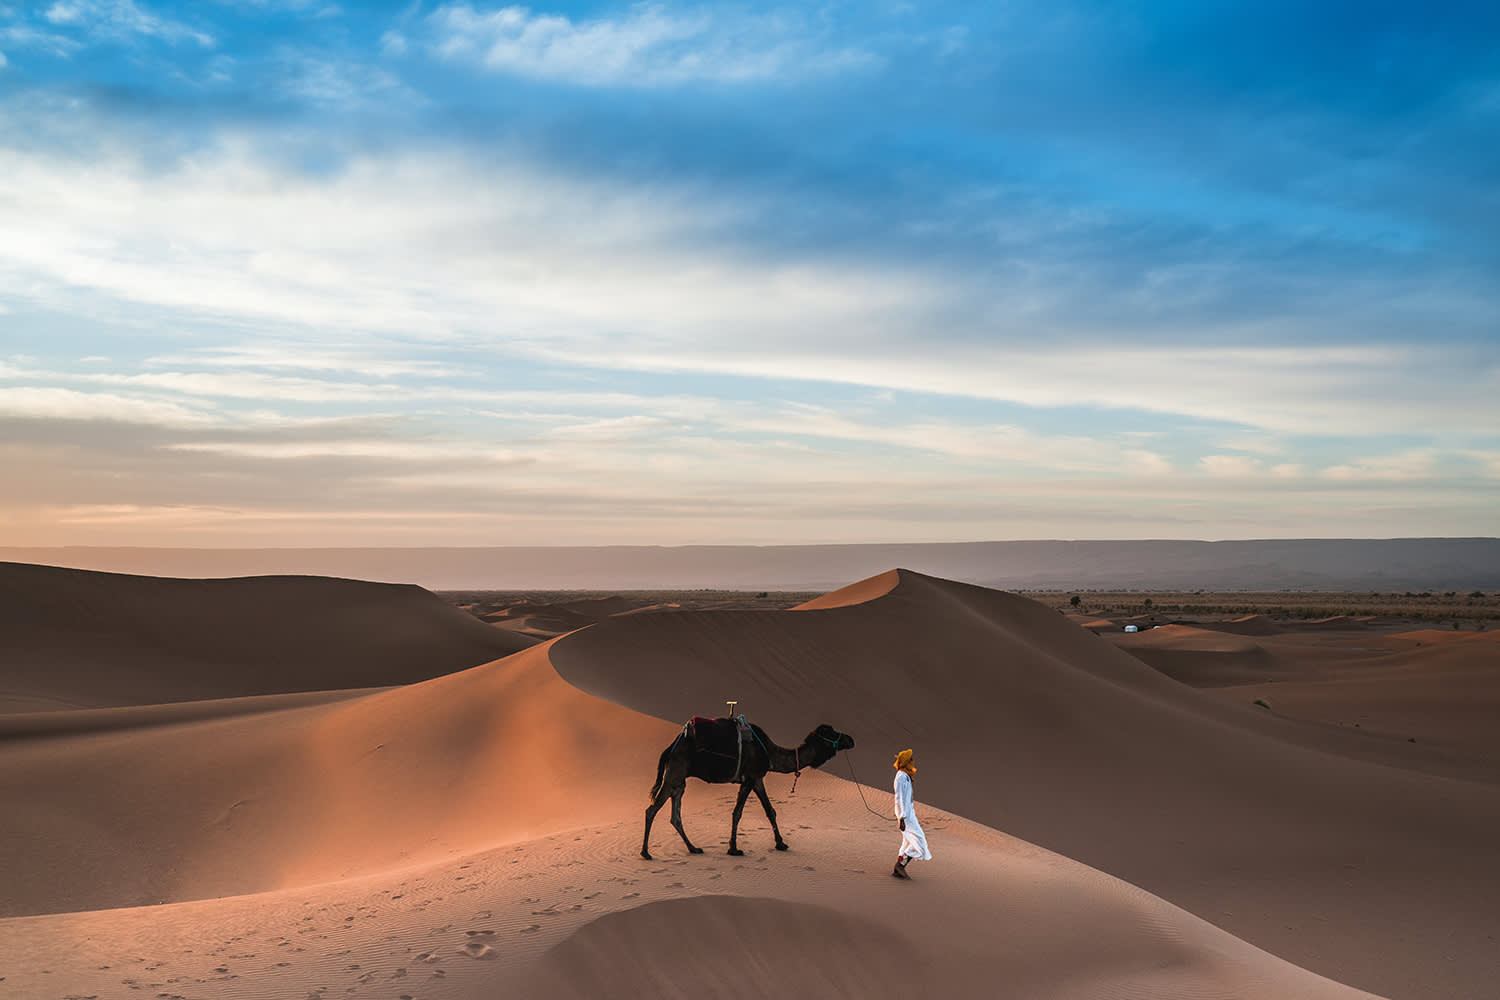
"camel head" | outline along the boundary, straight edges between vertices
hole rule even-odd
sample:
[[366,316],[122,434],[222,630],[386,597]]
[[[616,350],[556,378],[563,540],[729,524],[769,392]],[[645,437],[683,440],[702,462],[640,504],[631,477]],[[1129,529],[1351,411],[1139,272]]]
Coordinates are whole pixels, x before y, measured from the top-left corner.
[[807,737],[806,744],[812,752],[813,758],[817,763],[811,766],[819,766],[834,756],[837,751],[852,749],[855,745],[851,735],[839,731],[827,724],[821,724]]

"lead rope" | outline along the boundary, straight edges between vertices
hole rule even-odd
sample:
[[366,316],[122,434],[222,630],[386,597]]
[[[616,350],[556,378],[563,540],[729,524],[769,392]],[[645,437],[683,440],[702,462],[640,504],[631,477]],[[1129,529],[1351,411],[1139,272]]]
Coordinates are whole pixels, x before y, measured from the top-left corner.
[[[888,817],[870,808],[865,800],[862,787],[854,773],[851,760],[846,755],[845,759],[853,782],[859,794],[862,803],[865,809],[873,815],[887,822],[894,817]],[[836,757],[838,752],[836,749],[835,755]]]

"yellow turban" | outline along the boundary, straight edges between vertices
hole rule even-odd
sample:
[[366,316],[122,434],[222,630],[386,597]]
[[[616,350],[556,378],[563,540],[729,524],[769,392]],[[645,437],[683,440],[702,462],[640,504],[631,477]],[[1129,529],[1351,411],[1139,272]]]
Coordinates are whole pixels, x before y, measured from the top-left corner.
[[895,769],[903,771],[913,776],[916,770],[916,766],[913,761],[914,751],[910,749],[905,749],[897,753],[893,766]]

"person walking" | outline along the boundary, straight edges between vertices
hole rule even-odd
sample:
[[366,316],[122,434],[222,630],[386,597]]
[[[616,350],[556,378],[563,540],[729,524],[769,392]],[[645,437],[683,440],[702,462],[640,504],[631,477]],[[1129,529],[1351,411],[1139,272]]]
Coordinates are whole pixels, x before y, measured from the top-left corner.
[[910,879],[906,866],[910,860],[931,860],[932,856],[923,831],[915,813],[913,780],[916,769],[913,749],[904,749],[896,755],[893,766],[896,770],[894,781],[894,810],[902,836],[900,848],[892,873],[896,878]]

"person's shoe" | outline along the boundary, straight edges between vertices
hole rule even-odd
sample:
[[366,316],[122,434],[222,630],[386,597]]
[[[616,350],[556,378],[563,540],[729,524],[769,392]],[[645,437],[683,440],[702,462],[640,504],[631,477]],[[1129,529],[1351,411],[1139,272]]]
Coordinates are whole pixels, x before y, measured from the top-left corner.
[[897,878],[904,879],[909,879],[910,877],[906,870],[905,858],[898,858],[893,868],[892,875]]

